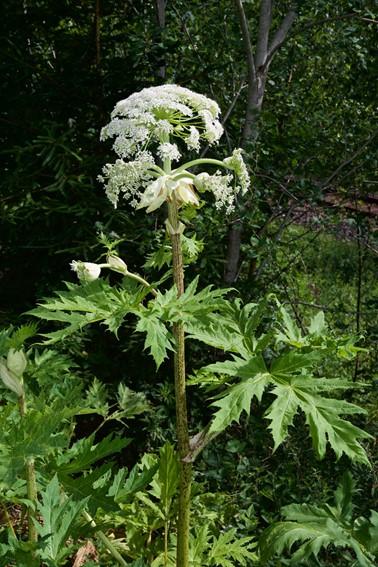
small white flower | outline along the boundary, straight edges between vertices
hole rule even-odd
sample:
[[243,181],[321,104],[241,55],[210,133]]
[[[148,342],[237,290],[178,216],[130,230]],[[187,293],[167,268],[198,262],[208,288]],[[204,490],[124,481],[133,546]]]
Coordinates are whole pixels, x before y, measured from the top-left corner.
[[107,197],[111,201],[115,208],[117,207],[120,194],[123,194],[124,198],[129,200],[133,203],[138,202],[135,198],[140,196],[140,189],[144,187],[146,183],[150,181],[152,177],[150,167],[154,164],[152,155],[148,152],[144,152],[139,154],[135,161],[125,162],[121,159],[116,160],[115,164],[106,164],[103,168],[103,175],[98,176],[98,180],[105,184],[105,189]]
[[191,125],[189,135],[186,137],[185,142],[188,148],[188,149],[199,150],[200,148],[200,134],[196,127],[192,126]]
[[228,214],[234,210],[235,206],[235,198],[240,189],[238,186],[232,186],[233,178],[232,174],[222,175],[218,170],[214,175],[210,175],[204,172],[196,176],[194,183],[196,187],[199,191],[208,191],[212,192],[215,198],[215,207],[218,209],[226,209],[226,213]]
[[73,260],[70,265],[72,270],[76,273],[80,281],[88,282],[96,280],[100,276],[101,270],[100,266],[94,263],[88,262],[77,261]]

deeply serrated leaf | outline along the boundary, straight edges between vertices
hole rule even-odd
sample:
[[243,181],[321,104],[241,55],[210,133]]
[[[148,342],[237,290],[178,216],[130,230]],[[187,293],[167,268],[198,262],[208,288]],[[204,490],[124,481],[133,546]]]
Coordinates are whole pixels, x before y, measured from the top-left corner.
[[286,548],[289,552],[294,544],[298,547],[291,559],[294,566],[305,560],[313,556],[317,557],[322,548],[326,548],[331,544],[336,547],[353,549],[357,557],[358,565],[365,567],[373,567],[375,564],[373,555],[374,551],[374,545],[368,536],[369,530],[368,521],[363,517],[364,531],[356,529],[356,522],[353,522],[350,512],[350,492],[352,488],[351,477],[348,473],[343,479],[335,494],[336,508],[325,504],[320,506],[305,504],[292,504],[281,509],[286,521],[275,523],[264,532],[260,540],[261,560],[265,562],[277,554],[281,556]]
[[140,318],[136,327],[136,331],[147,333],[144,345],[144,348],[149,350],[155,361],[157,368],[159,368],[162,363],[168,356],[168,350],[174,351],[173,338],[171,333],[166,326],[157,316],[149,312],[147,312],[140,315]]
[[115,438],[111,435],[106,437],[96,444],[94,441],[94,435],[91,435],[76,442],[63,454],[58,457],[56,464],[57,471],[66,474],[72,474],[78,472],[82,472],[86,470],[94,463],[112,454],[119,452],[127,446],[131,440],[126,438]]
[[38,505],[38,510],[43,522],[42,525],[35,521],[36,528],[42,538],[45,537],[45,544],[41,555],[42,559],[55,562],[57,563],[70,553],[70,548],[66,544],[67,540],[71,534],[75,533],[75,522],[77,518],[86,505],[88,498],[76,502],[65,498],[61,492],[57,476],[55,475],[42,494],[41,502]]
[[125,483],[115,496],[115,500],[120,503],[126,503],[130,501],[136,493],[144,489],[151,481],[158,469],[158,462],[149,467],[144,465],[141,470],[139,465],[135,465],[128,476]]
[[276,386],[272,393],[277,396],[275,400],[271,405],[265,417],[271,421],[269,428],[271,430],[274,442],[274,451],[279,446],[286,437],[288,433],[288,428],[292,425],[294,417],[297,412],[299,404],[298,398],[292,390],[285,388],[285,395],[281,394],[282,386]]
[[251,403],[254,396],[260,400],[264,390],[270,382],[270,375],[266,373],[259,373],[254,376],[243,381],[227,390],[227,394],[220,399],[212,403],[212,406],[220,408],[215,413],[209,429],[209,434],[216,433],[223,431],[234,421],[238,422],[243,411],[249,416]]
[[29,314],[45,320],[63,323],[65,327],[42,335],[47,339],[45,343],[50,344],[63,339],[83,329],[86,325],[96,322],[103,322],[112,332],[116,333],[124,318],[129,313],[133,313],[137,310],[140,298],[137,291],[133,294],[126,289],[119,289],[112,287],[105,281],[100,279],[84,285],[67,284],[68,291],[56,292],[55,297],[47,299],[36,308],[30,311]]
[[348,414],[365,413],[364,410],[346,401],[322,397],[316,394],[316,383],[319,382],[319,392],[323,387],[323,381],[310,377],[295,376],[282,383],[276,383],[272,393],[277,397],[268,409],[266,416],[271,422],[269,427],[272,431],[276,449],[286,436],[288,428],[292,423],[295,414],[297,410],[303,411],[306,417],[306,421],[309,426],[314,448],[320,458],[324,457],[328,441],[338,458],[344,453],[352,459],[365,464],[370,464],[363,448],[358,441],[359,438],[371,438],[369,434],[340,417],[341,414]]

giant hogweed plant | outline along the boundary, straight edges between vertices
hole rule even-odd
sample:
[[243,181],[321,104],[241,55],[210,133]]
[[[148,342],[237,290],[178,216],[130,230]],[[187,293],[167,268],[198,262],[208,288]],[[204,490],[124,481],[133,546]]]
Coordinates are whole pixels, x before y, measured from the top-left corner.
[[[169,258],[172,268],[156,282],[131,272],[112,246],[103,263],[73,261],[71,266],[81,280],[80,284],[67,283],[67,289],[46,300],[31,312],[34,316],[60,324],[55,330],[45,334],[47,344],[63,339],[98,321],[115,334],[129,314],[137,319],[135,331],[145,334],[145,346],[159,367],[171,352],[174,360],[178,472],[178,503],[177,520],[165,523],[163,564],[184,567],[196,564],[190,544],[190,513],[193,464],[203,448],[244,413],[249,414],[252,400],[268,395],[273,399],[266,413],[276,449],[285,440],[297,414],[302,413],[305,417],[316,453],[323,458],[328,444],[339,458],[343,453],[353,460],[368,465],[368,459],[360,440],[370,438],[367,433],[343,417],[364,413],[362,409],[340,398],[337,393],[351,387],[350,382],[322,375],[326,355],[353,356],[356,348],[350,342],[330,336],[321,313],[312,320],[305,334],[297,327],[287,311],[277,304],[276,322],[266,332],[259,332],[268,301],[245,305],[240,301],[227,300],[227,290],[208,287],[199,291],[197,278],[184,287],[184,268],[187,256],[196,256],[199,241],[184,234],[188,217],[193,221],[199,208],[205,205],[206,192],[215,199],[215,207],[228,213],[233,209],[235,200],[250,190],[249,176],[239,148],[224,160],[200,158],[181,164],[182,149],[199,152],[201,142],[214,145],[222,134],[218,104],[205,97],[172,84],[143,90],[118,103],[113,112],[111,122],[102,130],[102,139],[114,138],[114,149],[118,156],[115,162],[104,166],[100,180],[115,208],[121,199],[136,209],[144,209],[147,214],[163,208],[166,212],[166,236],[169,242],[147,262],[149,266],[163,265]],[[202,430],[190,432],[186,395],[187,386],[185,344],[186,340],[195,340],[225,352],[227,359],[198,370],[189,384],[202,388],[210,397],[214,416]],[[254,557],[249,541],[235,550],[234,560],[243,565]],[[107,269],[124,276],[117,286],[100,276]],[[211,565],[232,565],[230,559],[224,558],[224,563],[213,561]],[[173,286],[167,289],[166,281],[173,274]],[[176,551],[175,564],[172,554],[172,544]]]

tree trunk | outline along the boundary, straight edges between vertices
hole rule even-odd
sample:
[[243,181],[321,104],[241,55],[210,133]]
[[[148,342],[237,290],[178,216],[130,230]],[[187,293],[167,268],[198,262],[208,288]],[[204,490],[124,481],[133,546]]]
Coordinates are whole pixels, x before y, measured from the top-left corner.
[[[166,22],[166,10],[167,0],[156,0],[156,5],[157,17],[159,29],[159,43],[162,43],[162,36],[165,28]],[[166,73],[166,67],[165,58],[166,57],[162,56],[159,62],[159,66],[157,72],[157,76],[164,80]]]
[[[241,147],[247,149],[255,143],[259,134],[259,121],[263,102],[268,71],[271,62],[276,52],[283,43],[297,15],[294,9],[289,10],[271,40],[269,36],[272,22],[272,0],[261,0],[260,5],[258,33],[255,54],[251,41],[249,27],[242,0],[234,0],[238,13],[246,57],[248,76],[248,93],[244,127],[242,132]],[[242,207],[238,212],[240,220],[231,224],[229,230],[227,252],[225,261],[224,280],[227,284],[234,283],[237,279],[239,271],[241,238],[243,229],[243,212]]]

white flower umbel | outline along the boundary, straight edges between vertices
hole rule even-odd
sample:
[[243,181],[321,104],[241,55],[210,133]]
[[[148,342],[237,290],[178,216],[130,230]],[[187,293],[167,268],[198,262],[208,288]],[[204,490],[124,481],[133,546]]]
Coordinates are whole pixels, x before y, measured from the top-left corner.
[[195,177],[194,183],[198,190],[202,192],[208,191],[214,194],[215,200],[215,207],[218,209],[225,209],[227,214],[229,214],[234,210],[235,206],[234,204],[236,196],[241,189],[237,186],[233,186],[233,177],[231,174],[223,175],[218,170],[214,176],[204,172]]
[[180,139],[186,144],[189,149],[198,149],[200,140],[206,143],[216,143],[223,133],[223,128],[218,119],[220,111],[217,103],[203,95],[195,93],[185,88],[174,85],[165,85],[157,87],[152,87],[133,94],[124,100],[119,101],[112,113],[112,121],[102,129],[101,139],[115,138],[114,149],[121,158],[136,156],[148,144],[155,143],[160,144],[163,140],[168,141],[168,137]]
[[147,161],[145,157],[146,153],[134,161],[126,162],[121,159],[116,160],[115,164],[106,164],[103,168],[102,175],[98,176],[98,180],[105,184],[105,190],[107,196],[116,209],[118,202],[120,193],[122,193],[124,198],[129,201],[134,208],[138,206],[140,194],[140,188],[152,179],[155,174],[153,170],[153,160],[151,155],[151,161]]
[[243,150],[239,148],[234,150],[232,156],[229,157],[223,160],[227,167],[231,168],[234,172],[240,184],[241,192],[243,195],[247,192],[250,186],[250,179],[247,168],[243,159],[242,154]]
[[157,152],[159,156],[163,161],[166,160],[177,161],[180,159],[181,155],[178,148],[176,144],[173,144],[166,142],[159,145],[158,148]]
[[[218,141],[224,129],[218,119],[219,108],[215,101],[174,84],[144,89],[117,103],[112,115],[112,121],[102,130],[101,139],[115,138],[114,149],[120,158],[112,164],[106,164],[98,179],[105,184],[106,194],[116,208],[121,195],[135,208],[140,209],[145,208],[148,213],[153,212],[174,196],[178,206],[187,204],[198,206],[199,200],[194,187],[201,191],[210,191],[215,197],[215,205],[217,209],[224,208],[228,214],[233,211],[237,193],[245,194],[250,185],[248,172],[242,157],[242,149],[234,150],[232,156],[222,160],[203,158],[193,160],[172,170],[172,163],[182,158],[178,143],[184,144],[189,150],[199,151],[201,143],[212,144]],[[211,165],[218,169],[214,175],[202,174],[196,176],[189,170],[200,165]],[[162,162],[162,168],[155,163],[151,151],[155,152]],[[226,169],[229,173],[222,175],[218,168]]]

